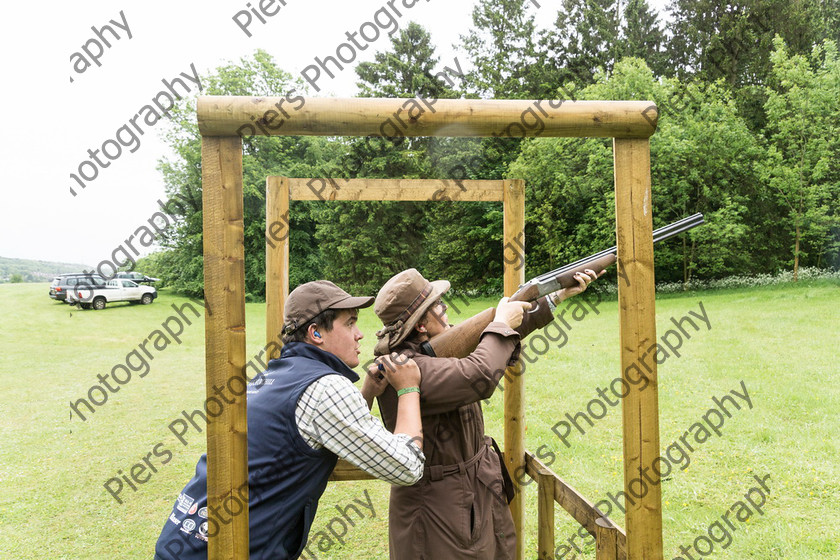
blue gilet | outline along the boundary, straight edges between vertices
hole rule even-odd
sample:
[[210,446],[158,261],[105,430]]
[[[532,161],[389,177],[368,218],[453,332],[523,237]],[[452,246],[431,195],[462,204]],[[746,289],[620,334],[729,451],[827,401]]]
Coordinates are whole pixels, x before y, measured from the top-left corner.
[[[301,437],[295,421],[295,410],[299,399],[309,385],[326,375],[340,374],[355,383],[359,376],[334,355],[309,344],[292,342],[284,346],[279,359],[271,360],[266,371],[249,382],[247,401],[248,439],[250,560],[282,560],[299,558],[306,542],[319,502],[338,457],[325,448],[314,450]],[[155,555],[163,560],[205,560],[207,556],[207,539],[218,531],[217,523],[227,524],[244,510],[245,492],[228,497],[213,517],[219,521],[208,520],[206,455],[202,455],[196,467],[196,473],[180,494],[156,544]]]

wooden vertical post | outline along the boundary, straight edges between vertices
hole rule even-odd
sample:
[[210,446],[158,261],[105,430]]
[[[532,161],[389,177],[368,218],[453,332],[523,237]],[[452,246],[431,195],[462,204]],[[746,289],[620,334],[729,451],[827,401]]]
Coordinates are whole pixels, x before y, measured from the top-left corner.
[[266,360],[280,357],[277,344],[282,344],[281,339],[284,305],[289,291],[289,247],[290,227],[289,204],[290,193],[288,177],[269,176],[266,181],[266,353]]
[[552,473],[548,470],[540,469],[537,476],[538,484],[538,560],[554,560],[555,538],[554,524],[555,520],[555,479]]
[[600,518],[596,520],[596,560],[618,560],[618,541],[617,543],[618,532],[617,528],[606,518]]
[[[203,233],[204,247],[206,388],[208,412],[213,412],[215,417],[207,426],[207,490],[210,534],[208,546],[208,560],[228,560],[248,558],[249,546],[246,396],[235,397],[232,403],[220,403],[212,387],[227,387],[231,378],[238,377],[245,383],[244,232],[242,161],[241,139],[237,137],[202,137]],[[224,513],[225,509],[236,512],[230,520]],[[227,391],[231,396],[241,391]]]
[[[508,368],[505,374],[504,407],[505,414],[504,441],[504,452],[506,464],[517,491],[510,507],[517,535],[517,560],[523,560],[525,556],[524,521],[524,501],[518,481],[519,475],[525,472],[525,453],[524,440],[525,424],[522,370],[520,363]],[[524,281],[525,236],[524,231],[525,217],[524,180],[505,180],[503,191],[504,241],[504,251],[513,250],[517,255],[511,259],[505,256],[504,271],[504,295],[511,296]]]
[[[624,475],[628,560],[659,560],[663,559],[661,496],[660,486],[645,482],[641,469],[650,468],[659,454],[658,385],[655,359],[643,363],[642,358],[656,341],[650,171],[649,139],[614,139],[616,226],[618,264],[620,271],[618,285],[621,361],[622,373],[625,379],[634,379],[629,393],[623,400]],[[644,390],[638,390],[640,375],[650,380]]]

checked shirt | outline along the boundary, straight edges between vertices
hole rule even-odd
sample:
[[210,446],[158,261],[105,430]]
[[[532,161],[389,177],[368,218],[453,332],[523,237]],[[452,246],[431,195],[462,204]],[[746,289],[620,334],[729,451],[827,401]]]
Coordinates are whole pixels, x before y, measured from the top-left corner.
[[361,394],[351,381],[340,375],[327,375],[314,382],[304,391],[296,406],[295,417],[299,432],[308,445],[314,449],[326,448],[375,477],[397,485],[412,485],[422,476],[425,457],[419,447],[405,434],[393,434],[385,429],[380,420],[372,416]]

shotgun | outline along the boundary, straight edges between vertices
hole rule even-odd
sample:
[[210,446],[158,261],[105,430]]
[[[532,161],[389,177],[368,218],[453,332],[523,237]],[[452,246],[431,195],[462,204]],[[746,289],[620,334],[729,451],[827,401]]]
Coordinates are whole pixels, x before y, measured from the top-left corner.
[[[526,301],[533,302],[558,290],[577,285],[574,275],[590,268],[600,275],[602,271],[616,262],[618,249],[614,246],[536,277],[521,285],[515,293],[510,297],[510,301]],[[482,332],[492,321],[495,315],[495,308],[489,308],[421,344],[421,353],[431,356],[464,358],[474,351],[478,344]],[[704,223],[702,212],[690,216],[653,231],[653,243],[663,241],[689,230]]]

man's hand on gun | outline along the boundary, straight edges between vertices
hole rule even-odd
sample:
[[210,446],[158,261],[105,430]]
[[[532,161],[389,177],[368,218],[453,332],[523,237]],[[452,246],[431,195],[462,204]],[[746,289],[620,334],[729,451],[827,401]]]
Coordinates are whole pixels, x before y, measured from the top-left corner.
[[521,324],[524,316],[524,312],[531,309],[533,305],[529,302],[517,301],[509,301],[509,297],[503,297],[496,307],[494,322],[502,322],[506,324],[511,328],[515,329]]
[[585,272],[579,272],[575,274],[575,279],[579,285],[558,290],[552,293],[548,296],[555,305],[557,305],[564,300],[584,292],[588,288],[589,284],[600,276],[605,274],[606,270],[602,270],[599,274],[591,269],[585,269]]

